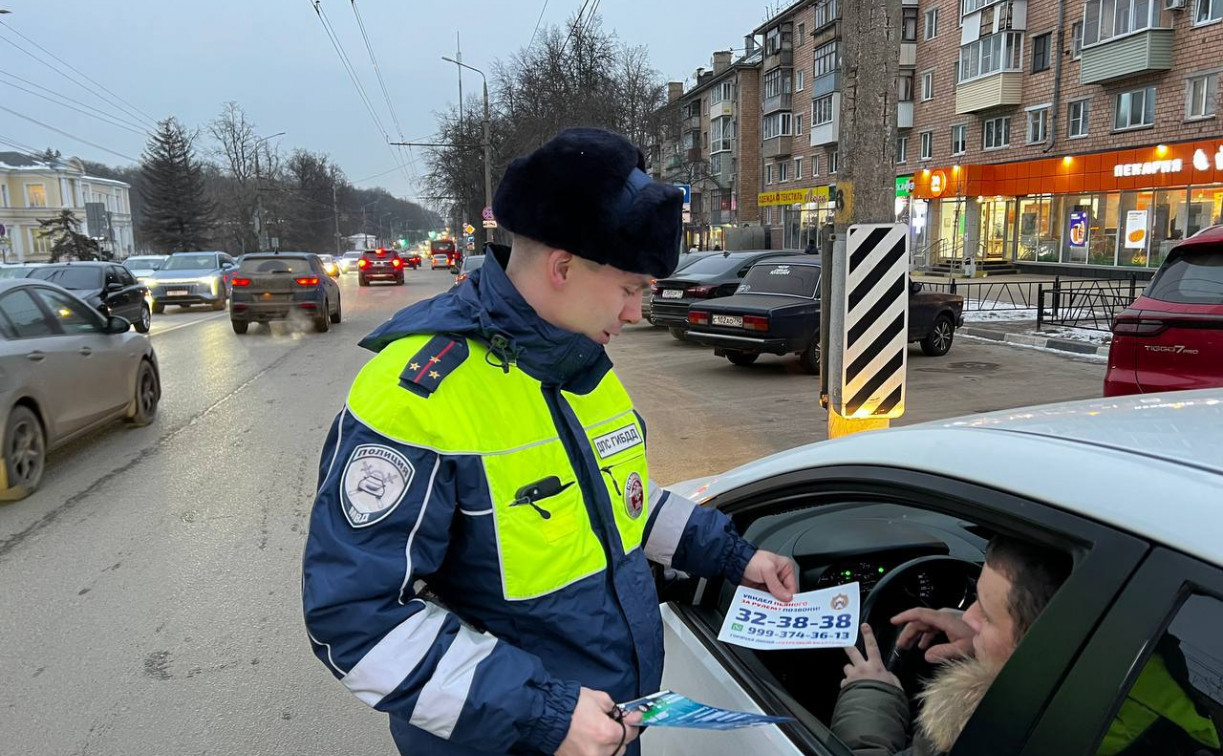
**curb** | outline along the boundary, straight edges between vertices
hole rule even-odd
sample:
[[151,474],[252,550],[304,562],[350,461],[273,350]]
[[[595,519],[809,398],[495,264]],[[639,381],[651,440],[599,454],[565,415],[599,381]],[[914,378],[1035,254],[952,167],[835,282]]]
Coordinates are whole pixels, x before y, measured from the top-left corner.
[[958,329],[961,334],[993,341],[1050,349],[1078,355],[1089,355],[1107,357],[1109,353],[1109,346],[1097,346],[1092,344],[1053,337],[1038,336],[1012,333],[971,326],[965,326]]

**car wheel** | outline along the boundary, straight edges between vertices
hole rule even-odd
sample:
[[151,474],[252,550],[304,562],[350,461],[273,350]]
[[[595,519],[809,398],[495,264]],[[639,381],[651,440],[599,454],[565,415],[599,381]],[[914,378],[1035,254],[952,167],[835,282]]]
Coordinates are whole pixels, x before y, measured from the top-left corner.
[[226,307],[226,298],[220,298],[212,303],[211,308],[215,311],[224,310]]
[[405,278],[401,277],[396,280],[396,285],[401,286],[405,285]]
[[329,306],[325,299],[324,307],[319,315],[315,318],[314,325],[314,330],[319,333],[323,333],[328,332],[330,327]]
[[949,316],[943,315],[937,319],[931,331],[920,343],[923,352],[928,356],[944,356],[950,349],[954,339],[954,324]]
[[725,356],[733,365],[746,367],[755,363],[759,357],[759,353],[743,352],[727,352]]
[[334,313],[330,314],[330,322],[333,324],[337,324],[341,323],[342,317],[342,301],[337,301],[337,305]]
[[686,337],[686,329],[676,326],[669,327],[669,332],[672,337],[677,340],[684,341]]
[[368,280],[364,276],[359,276],[358,280],[359,286],[364,287],[368,286],[369,284]]
[[249,322],[242,320],[231,320],[231,325],[235,333],[241,335],[247,333],[249,326]]
[[137,374],[133,413],[127,420],[132,424],[139,427],[150,425],[155,419],[161,392],[160,384],[156,371],[148,360],[142,360]]
[[148,333],[151,327],[151,315],[149,307],[147,305],[141,307],[139,319],[137,321],[134,325],[136,331],[140,333]]
[[37,416],[26,406],[17,406],[11,411],[6,425],[4,439],[4,463],[6,468],[8,488],[4,493],[4,498],[12,500],[24,498],[37,489],[45,469],[47,445],[44,430]]
[[819,374],[821,359],[822,354],[819,339],[815,338],[811,343],[800,355],[799,360],[800,366],[804,372],[811,374]]
[[156,314],[160,314],[164,313],[165,307],[163,303],[154,302],[152,306],[152,313]]

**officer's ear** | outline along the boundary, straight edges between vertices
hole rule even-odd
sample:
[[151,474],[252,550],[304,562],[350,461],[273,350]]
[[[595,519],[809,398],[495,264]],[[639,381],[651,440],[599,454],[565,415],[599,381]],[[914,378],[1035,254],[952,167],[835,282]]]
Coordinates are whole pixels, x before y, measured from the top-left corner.
[[554,288],[559,288],[565,285],[571,278],[575,268],[579,263],[573,254],[561,249],[553,249],[548,252],[546,260],[546,270],[549,282]]

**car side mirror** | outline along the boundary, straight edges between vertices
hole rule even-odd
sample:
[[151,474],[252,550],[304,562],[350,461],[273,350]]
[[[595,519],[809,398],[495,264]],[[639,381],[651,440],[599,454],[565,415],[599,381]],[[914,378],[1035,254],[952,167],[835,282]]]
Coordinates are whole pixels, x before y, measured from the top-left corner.
[[911,281],[909,288],[911,294],[917,294],[921,292],[924,287],[922,283],[918,281]]
[[110,316],[107,320],[105,330],[106,334],[119,334],[126,333],[131,327],[131,323],[125,318],[118,316]]
[[108,292],[114,292],[122,290],[125,286],[119,282],[110,282],[105,285],[105,290]]

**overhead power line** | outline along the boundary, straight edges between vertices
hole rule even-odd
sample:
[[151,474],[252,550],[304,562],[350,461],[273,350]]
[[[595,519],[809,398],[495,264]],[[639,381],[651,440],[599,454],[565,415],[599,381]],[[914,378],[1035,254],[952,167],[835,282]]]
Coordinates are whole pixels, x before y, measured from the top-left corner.
[[46,55],[83,78],[115,99],[118,104],[113,105],[95,91],[42,58],[9,39],[1,37],[4,41],[17,48],[35,60],[46,66],[61,76],[108,105],[117,109],[138,121],[145,121],[149,127],[156,127],[157,120],[142,111],[106,87],[36,42],[2,21],[0,21],[0,26],[29,43]]
[[[142,128],[137,125],[119,121],[88,106],[80,107],[57,100],[52,97],[7,81],[0,81],[1,84],[14,88],[53,103],[72,110],[108,124],[142,136],[147,135],[147,130]],[[0,76],[9,76],[1,71]]]
[[543,6],[538,18],[529,43],[527,47],[528,51],[532,47],[545,13],[549,4],[549,0],[544,0]]
[[0,109],[15,116],[67,137],[76,141],[93,147],[108,153],[136,163],[140,162],[138,159],[103,146],[75,135],[71,133],[42,122],[1,105]]
[[591,0],[584,0],[583,4],[579,10],[576,18],[570,27],[569,32],[563,43],[559,54],[563,55],[566,48],[575,31],[581,26],[583,17]]
[[[356,0],[349,0],[378,82],[397,134],[401,142],[405,140],[400,122],[386,83],[381,71],[375,51],[368,34],[357,4]],[[409,151],[408,159],[412,164],[414,174],[416,171],[414,160]]]

